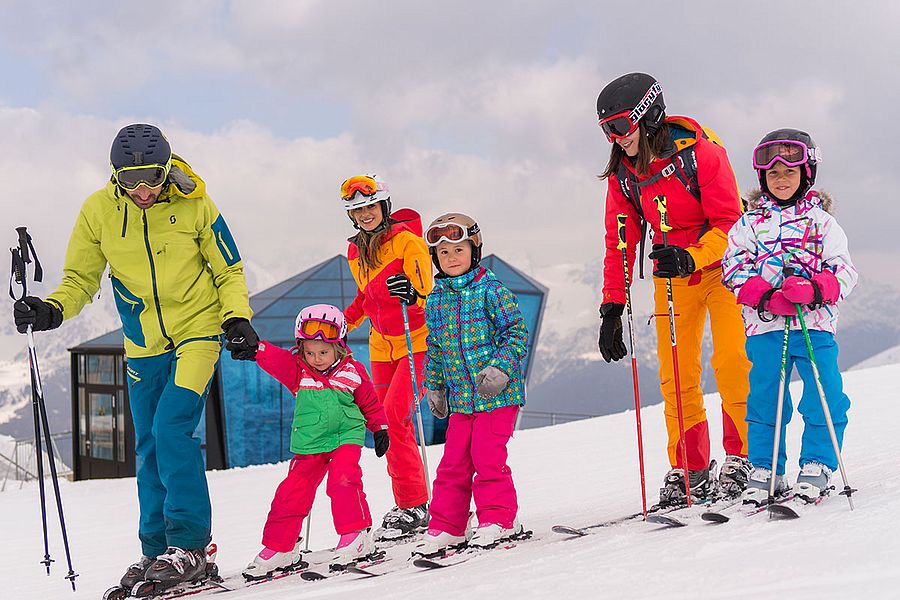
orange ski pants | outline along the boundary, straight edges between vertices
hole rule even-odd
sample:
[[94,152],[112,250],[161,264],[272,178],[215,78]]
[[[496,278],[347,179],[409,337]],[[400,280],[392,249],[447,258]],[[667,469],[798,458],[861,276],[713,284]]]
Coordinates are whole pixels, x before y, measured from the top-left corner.
[[[687,278],[672,278],[677,348],[688,470],[706,469],[710,461],[710,437],[701,387],[701,345],[708,313],[713,345],[711,363],[722,403],[723,419],[723,445],[726,454],[747,456],[746,402],[749,392],[749,376],[750,364],[746,356],[744,327],[740,309],[734,295],[721,283],[721,268],[697,271]],[[655,318],[657,331],[660,385],[664,401],[670,466],[682,467],[680,450],[677,401],[668,313],[666,279],[654,277]]]

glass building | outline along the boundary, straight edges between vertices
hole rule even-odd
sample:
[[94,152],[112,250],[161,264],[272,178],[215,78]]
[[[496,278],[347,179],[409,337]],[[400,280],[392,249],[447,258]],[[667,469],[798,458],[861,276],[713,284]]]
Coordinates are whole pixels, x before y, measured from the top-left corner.
[[[227,468],[282,461],[290,458],[289,439],[295,399],[287,389],[251,362],[231,360],[230,353],[223,350],[206,403],[206,414],[196,433],[202,439],[208,468]],[[134,475],[134,438],[124,374],[124,353],[122,331],[116,330],[71,349],[72,359],[72,393],[74,470],[76,479]],[[254,327],[262,339],[285,348],[294,347],[293,330],[295,317],[301,308],[311,304],[326,303],[345,308],[355,298],[357,289],[345,257],[338,255],[250,297]],[[481,260],[517,297],[529,331],[529,358],[525,366],[526,381],[537,340],[547,289],[494,254]],[[348,343],[356,359],[369,367],[368,341],[369,320],[348,335]],[[426,443],[443,443],[446,420],[435,419],[423,401],[421,406]]]

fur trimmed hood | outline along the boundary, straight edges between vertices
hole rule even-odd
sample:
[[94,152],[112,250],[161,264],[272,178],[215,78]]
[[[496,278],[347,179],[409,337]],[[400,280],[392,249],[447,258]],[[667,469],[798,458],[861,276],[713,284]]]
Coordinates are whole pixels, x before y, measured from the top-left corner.
[[[801,202],[817,202],[826,213],[833,214],[833,197],[827,192],[819,190],[811,190]],[[761,207],[765,204],[774,203],[760,188],[754,188],[746,193],[746,200],[747,212]]]

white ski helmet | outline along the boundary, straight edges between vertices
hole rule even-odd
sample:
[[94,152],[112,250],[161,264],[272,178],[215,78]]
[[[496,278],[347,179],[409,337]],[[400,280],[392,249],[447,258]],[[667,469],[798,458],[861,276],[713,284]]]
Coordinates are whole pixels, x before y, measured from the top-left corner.
[[385,203],[385,219],[390,213],[390,195],[388,185],[375,175],[357,175],[349,178],[341,184],[341,197],[344,207],[347,211],[381,202]]

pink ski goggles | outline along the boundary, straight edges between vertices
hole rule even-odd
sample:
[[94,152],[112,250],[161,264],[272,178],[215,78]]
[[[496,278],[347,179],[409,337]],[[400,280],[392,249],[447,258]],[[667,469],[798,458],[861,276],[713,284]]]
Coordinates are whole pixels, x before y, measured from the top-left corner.
[[790,140],[775,140],[761,144],[755,148],[753,155],[753,168],[759,170],[766,170],[772,168],[776,162],[781,162],[790,168],[806,164],[811,160],[817,162],[820,158],[815,147],[811,148],[802,142]]

